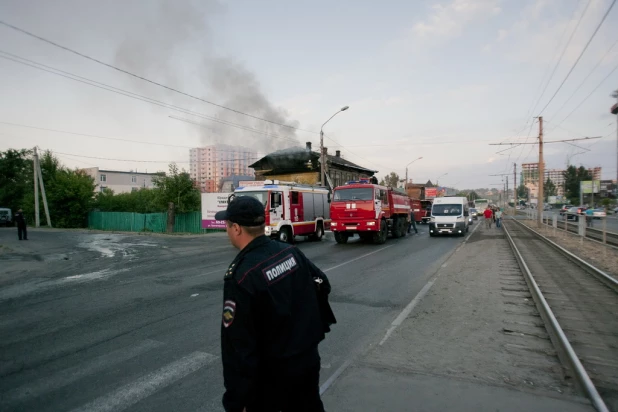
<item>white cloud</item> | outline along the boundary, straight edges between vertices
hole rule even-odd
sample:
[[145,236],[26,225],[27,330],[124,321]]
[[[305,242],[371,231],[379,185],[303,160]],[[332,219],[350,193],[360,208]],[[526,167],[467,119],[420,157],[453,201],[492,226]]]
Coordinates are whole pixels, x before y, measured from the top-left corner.
[[479,0],[475,1],[467,0],[454,0],[445,5],[441,4],[436,4],[431,7],[433,11],[427,18],[414,24],[409,33],[415,37],[428,38],[448,38],[455,37],[461,34],[465,27],[474,22],[500,13],[499,0]]

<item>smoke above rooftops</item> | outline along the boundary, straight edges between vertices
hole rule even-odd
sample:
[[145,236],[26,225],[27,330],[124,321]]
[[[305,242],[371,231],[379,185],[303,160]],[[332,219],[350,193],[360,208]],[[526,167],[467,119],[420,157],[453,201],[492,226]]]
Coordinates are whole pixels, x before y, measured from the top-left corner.
[[137,79],[131,79],[132,88],[141,94],[207,115],[210,119],[175,112],[169,113],[203,125],[204,126],[186,125],[189,132],[194,128],[198,130],[202,145],[225,144],[250,148],[262,152],[268,152],[300,145],[294,129],[283,125],[298,127],[299,123],[291,119],[285,109],[275,106],[266,95],[254,73],[245,65],[233,57],[221,55],[215,51],[214,42],[215,35],[211,23],[225,14],[225,6],[216,0],[188,1],[159,0],[154,2],[144,0],[144,7],[131,9],[133,13],[139,11],[116,50],[114,64],[129,71],[201,98],[271,122],[261,120],[195,100]]

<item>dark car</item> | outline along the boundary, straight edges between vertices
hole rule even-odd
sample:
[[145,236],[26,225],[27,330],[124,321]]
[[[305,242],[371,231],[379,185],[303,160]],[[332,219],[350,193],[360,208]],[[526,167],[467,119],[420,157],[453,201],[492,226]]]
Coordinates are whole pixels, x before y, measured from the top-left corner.
[[569,209],[575,206],[571,205],[563,205],[560,210],[560,214],[561,216],[565,214],[567,211]]
[[470,216],[475,220],[478,220],[478,212],[476,208],[470,208],[469,211]]
[[563,215],[566,220],[570,220],[577,221],[579,220],[579,216],[584,216],[587,208],[583,207],[571,207]]

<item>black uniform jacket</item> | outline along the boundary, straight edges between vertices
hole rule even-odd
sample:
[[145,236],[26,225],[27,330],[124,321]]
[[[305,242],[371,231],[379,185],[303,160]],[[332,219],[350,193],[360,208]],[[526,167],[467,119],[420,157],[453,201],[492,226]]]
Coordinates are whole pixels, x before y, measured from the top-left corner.
[[[326,299],[330,289],[330,284],[325,274],[306,258],[304,254],[294,246],[276,241],[264,236],[260,236],[247,245],[236,257],[229,267],[224,279],[224,300],[221,331],[222,356],[226,391],[223,401],[226,411],[240,410],[254,401],[260,380],[267,376],[283,377],[303,374],[307,370],[320,364],[316,345],[324,338],[329,325],[336,322]],[[329,312],[324,316],[324,301]],[[320,279],[317,284],[314,278]]]

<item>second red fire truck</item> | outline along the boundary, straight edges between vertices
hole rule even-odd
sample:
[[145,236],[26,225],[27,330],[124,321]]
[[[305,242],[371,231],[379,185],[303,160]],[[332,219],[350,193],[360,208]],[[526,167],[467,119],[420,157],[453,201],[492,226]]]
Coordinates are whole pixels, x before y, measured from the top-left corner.
[[399,192],[391,188],[371,183],[367,180],[349,182],[342,186],[336,187],[333,192],[330,208],[331,228],[337,243],[346,243],[351,236],[358,234],[362,239],[378,244],[384,243],[389,232],[396,238],[405,235],[409,224],[411,205],[411,199],[404,193]]

